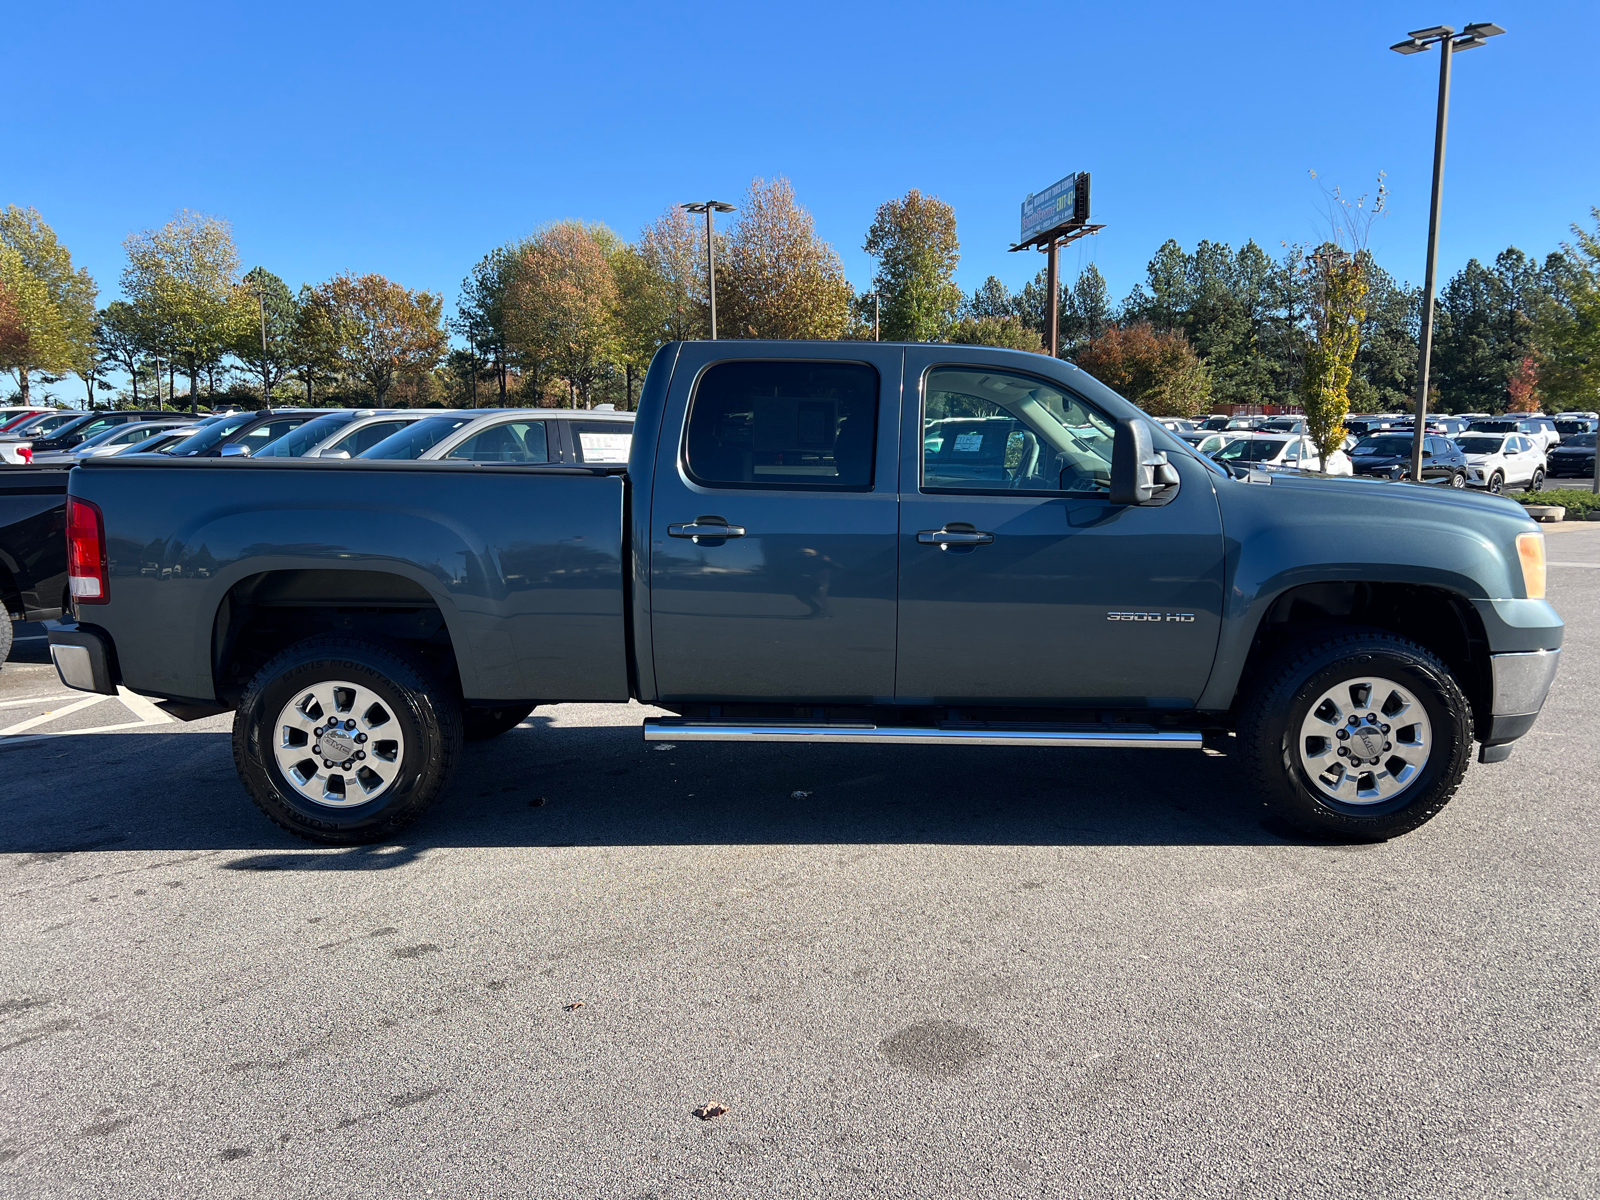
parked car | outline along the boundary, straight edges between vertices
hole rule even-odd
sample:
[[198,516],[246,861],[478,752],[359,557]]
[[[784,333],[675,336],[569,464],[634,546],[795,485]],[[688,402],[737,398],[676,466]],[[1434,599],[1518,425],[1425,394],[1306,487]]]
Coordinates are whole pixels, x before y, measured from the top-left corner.
[[1595,473],[1596,441],[1598,436],[1594,433],[1572,435],[1548,454],[1548,473],[1551,478],[1568,477],[1593,478]]
[[1359,439],[1391,427],[1391,422],[1387,419],[1379,417],[1363,417],[1346,418],[1345,428]]
[[416,421],[439,414],[437,410],[380,412],[358,418],[306,452],[305,457],[317,457],[343,459],[355,457]]
[[1248,416],[1246,417],[1235,417],[1230,419],[1225,426],[1225,430],[1239,432],[1250,432],[1259,431],[1266,419],[1260,416]]
[[46,468],[27,466],[0,473],[0,664],[8,658],[12,644],[14,621],[48,621],[62,617],[67,600],[67,553],[65,533],[65,507],[69,469],[61,467]]
[[[1477,740],[1480,761],[1498,762],[1534,723],[1558,663],[1563,624],[1544,598],[1544,535],[1517,507],[1493,497],[1284,472],[1233,478],[1081,370],[1034,353],[949,345],[734,340],[667,344],[646,373],[627,465],[474,460],[90,458],[72,473],[69,515],[74,620],[50,630],[51,655],[68,687],[110,695],[117,685],[203,711],[234,709],[234,749],[243,784],[270,818],[302,836],[337,844],[393,838],[442,792],[465,738],[509,731],[539,702],[642,700],[670,711],[643,724],[647,741],[1200,749],[1211,730],[1236,729],[1241,772],[1282,819],[1349,839],[1394,837],[1423,823],[1455,794]],[[554,426],[596,419],[526,410],[514,418]]]
[[1307,431],[1304,418],[1283,416],[1270,418],[1262,422],[1258,431],[1283,434],[1303,434]]
[[520,409],[486,416],[466,424],[420,456],[424,460],[463,460],[481,462],[567,462],[594,465],[626,465],[631,447],[634,413],[588,410],[544,410]]
[[1310,440],[1303,436],[1257,432],[1239,435],[1211,456],[1223,466],[1257,467],[1284,467],[1315,471],[1321,469],[1321,460]]
[[14,422],[6,433],[0,435],[0,461],[13,465],[25,464],[31,461],[33,437],[45,435],[69,423],[74,422],[88,414],[78,410],[60,410],[39,414]]
[[327,412],[303,423],[252,451],[252,456],[286,458],[301,457],[346,429],[359,418],[374,415],[375,410],[352,410]]
[[[1354,475],[1398,479],[1409,474],[1414,437],[1408,433],[1386,432],[1363,437],[1349,453]],[[1458,489],[1465,488],[1468,480],[1468,465],[1465,455],[1454,440],[1436,435],[1424,435],[1422,458],[1422,483],[1441,484]]]
[[1600,420],[1580,414],[1562,415],[1554,418],[1555,427],[1564,444],[1569,438],[1580,435],[1594,433],[1600,429]]
[[1179,439],[1192,445],[1197,452],[1208,456],[1212,456],[1239,435],[1215,431],[1195,430],[1197,431],[1177,435]]
[[1565,419],[1584,419],[1595,420],[1600,419],[1600,412],[1592,411],[1566,411],[1557,414],[1554,419],[1558,421]]
[[1177,434],[1192,432],[1196,429],[1196,421],[1180,418],[1156,418],[1157,423],[1172,433]]
[[0,434],[3,434],[12,427],[26,422],[29,418],[48,415],[54,410],[28,406],[0,407]]
[[220,416],[202,426],[192,435],[160,452],[171,457],[231,458],[246,457],[278,438],[316,417],[323,415],[328,410],[289,409],[236,412]]
[[159,435],[182,429],[193,431],[194,425],[182,419],[170,419],[128,422],[111,426],[81,441],[71,449],[48,452],[33,452],[33,462],[37,465],[56,463],[73,464],[87,456],[119,453],[140,445]]
[[1210,431],[1221,431],[1227,429],[1231,417],[1224,415],[1213,415],[1208,417],[1198,425],[1199,430]]
[[1499,495],[1507,486],[1521,486],[1530,491],[1538,491],[1542,485],[1546,471],[1546,453],[1530,435],[1480,433],[1463,434],[1454,440],[1468,461],[1468,484]]
[[85,440],[106,430],[127,424],[161,418],[163,414],[159,411],[124,410],[120,411],[86,413],[75,420],[64,423],[45,434],[34,434],[31,439],[31,449],[35,456],[71,449]]
[[1522,434],[1530,437],[1539,444],[1540,449],[1547,452],[1560,442],[1560,436],[1552,420],[1544,417],[1523,417],[1519,416],[1472,420],[1466,432],[1493,434]]

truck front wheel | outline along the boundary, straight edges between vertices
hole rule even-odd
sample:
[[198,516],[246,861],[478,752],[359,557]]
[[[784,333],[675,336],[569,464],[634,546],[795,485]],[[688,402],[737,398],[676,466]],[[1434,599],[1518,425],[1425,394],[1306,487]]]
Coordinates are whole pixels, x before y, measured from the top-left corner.
[[235,715],[232,743],[237,771],[255,802],[274,822],[298,836],[330,844],[348,844],[393,838],[437,799],[461,753],[462,724],[459,701],[414,664],[387,649],[349,638],[323,637],[294,645],[267,663],[251,681]]
[[1456,792],[1468,764],[1472,740],[1469,702],[1446,666],[1421,645],[1381,630],[1352,630],[1286,649],[1269,664],[1241,711],[1239,730],[1249,771],[1266,806],[1294,826],[1310,832],[1382,841],[1414,830],[1440,811]]

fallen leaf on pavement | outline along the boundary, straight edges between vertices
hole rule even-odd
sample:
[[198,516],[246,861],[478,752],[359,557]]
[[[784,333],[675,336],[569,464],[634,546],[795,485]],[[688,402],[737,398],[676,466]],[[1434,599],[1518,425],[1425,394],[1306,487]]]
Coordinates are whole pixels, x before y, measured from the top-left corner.
[[564,1006],[564,1011],[570,1012],[585,1006],[585,1002],[580,1000],[568,1004]]
[[692,1114],[703,1121],[709,1120],[724,1114],[729,1111],[728,1106],[719,1102],[710,1102],[692,1110]]

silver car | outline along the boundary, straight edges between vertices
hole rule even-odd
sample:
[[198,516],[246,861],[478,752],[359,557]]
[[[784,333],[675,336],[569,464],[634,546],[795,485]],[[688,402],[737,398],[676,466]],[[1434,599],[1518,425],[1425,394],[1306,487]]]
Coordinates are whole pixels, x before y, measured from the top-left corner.
[[591,410],[517,408],[488,411],[477,414],[457,413],[427,417],[362,454],[363,459],[400,459],[519,463],[564,463],[600,465],[626,464],[631,443],[634,414]]
[[303,457],[345,459],[359,456],[365,451],[417,421],[433,416],[441,415],[438,410],[400,411],[383,411],[364,410],[357,418],[329,435],[306,452]]
[[85,458],[113,455],[140,447],[159,435],[180,429],[192,431],[197,427],[187,418],[174,418],[169,420],[155,420],[127,423],[101,431],[68,450],[35,454],[33,460],[35,464],[59,463],[75,463]]

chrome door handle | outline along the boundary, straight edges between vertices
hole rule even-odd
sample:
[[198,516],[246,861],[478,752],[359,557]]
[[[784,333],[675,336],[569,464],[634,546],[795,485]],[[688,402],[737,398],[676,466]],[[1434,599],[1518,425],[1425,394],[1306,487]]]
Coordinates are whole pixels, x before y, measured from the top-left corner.
[[723,539],[743,537],[747,530],[742,526],[716,522],[708,522],[704,517],[695,522],[682,524],[672,524],[668,526],[668,536],[675,538],[691,539],[698,544],[701,538],[714,539]]
[[936,531],[920,531],[917,535],[918,544],[948,546],[946,545],[969,546],[991,544],[994,540],[993,533],[971,530],[957,530],[941,529]]

